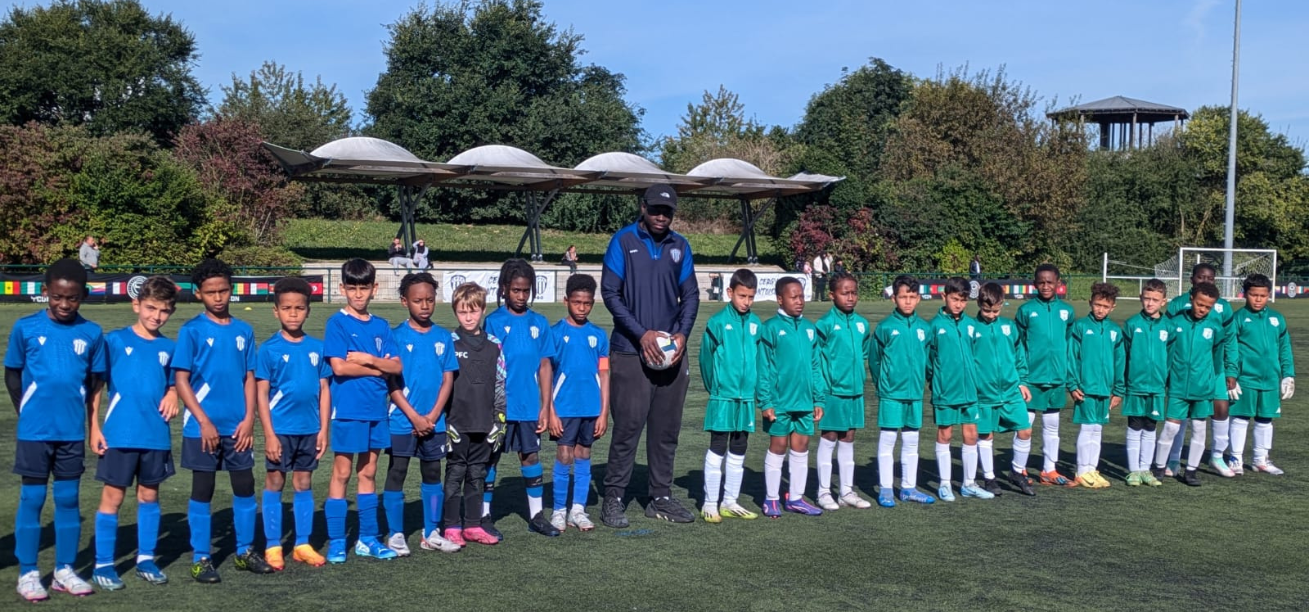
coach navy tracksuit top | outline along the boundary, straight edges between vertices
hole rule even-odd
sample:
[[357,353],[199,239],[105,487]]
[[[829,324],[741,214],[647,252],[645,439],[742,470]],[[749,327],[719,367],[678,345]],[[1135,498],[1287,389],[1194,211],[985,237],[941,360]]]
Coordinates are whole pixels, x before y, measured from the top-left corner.
[[600,291],[606,307],[612,314],[614,325],[611,343],[611,353],[638,353],[639,340],[646,331],[652,330],[689,336],[696,319],[699,302],[699,291],[689,244],[684,237],[670,230],[662,240],[657,240],[635,223],[620,229],[611,239],[604,258]]

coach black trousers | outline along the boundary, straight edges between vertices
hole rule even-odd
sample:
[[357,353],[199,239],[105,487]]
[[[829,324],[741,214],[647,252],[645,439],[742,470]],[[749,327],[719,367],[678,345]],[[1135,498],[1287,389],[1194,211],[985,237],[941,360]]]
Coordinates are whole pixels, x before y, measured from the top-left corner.
[[661,371],[648,369],[637,354],[613,353],[610,362],[610,410],[614,421],[604,484],[606,497],[622,497],[630,481],[642,430],[647,432],[646,446],[649,477],[649,494],[653,497],[669,496],[673,479],[673,467],[689,378],[686,356],[674,367]]

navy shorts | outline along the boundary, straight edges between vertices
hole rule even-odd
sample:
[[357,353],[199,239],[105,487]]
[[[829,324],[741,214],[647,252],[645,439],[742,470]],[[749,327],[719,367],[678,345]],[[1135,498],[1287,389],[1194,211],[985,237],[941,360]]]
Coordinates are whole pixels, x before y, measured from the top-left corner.
[[205,452],[202,448],[202,440],[198,438],[183,437],[181,466],[189,470],[201,472],[216,472],[223,471],[232,472],[246,470],[252,470],[254,466],[253,448],[237,452],[235,448],[236,440],[229,436],[220,436],[220,446],[212,452]]
[[344,419],[332,419],[331,424],[331,445],[333,453],[342,454],[359,454],[389,448],[391,443],[391,438],[388,421],[368,421]]
[[21,476],[45,479],[52,475],[59,480],[75,479],[81,476],[85,470],[84,465],[85,453],[83,441],[32,441],[18,440],[15,449],[15,461],[13,473]]
[[276,434],[281,446],[282,453],[280,461],[274,462],[265,458],[266,471],[277,472],[310,472],[316,470],[318,466],[317,434],[290,435],[282,434]]
[[536,432],[539,425],[539,421],[534,420],[530,421],[510,421],[506,422],[505,443],[504,450],[526,454],[537,453],[541,450],[540,436]]
[[160,484],[176,473],[171,450],[110,448],[99,458],[96,472],[95,479],[115,487],[126,488],[132,485],[134,481],[139,485],[152,486]]
[[396,457],[418,458],[422,461],[438,461],[445,458],[447,438],[445,431],[438,431],[419,438],[411,434],[391,434],[391,445],[387,453]]
[[561,419],[563,427],[563,435],[558,437],[551,436],[551,440],[562,446],[578,446],[589,447],[593,445],[595,440],[594,433],[594,427],[598,417],[567,417]]

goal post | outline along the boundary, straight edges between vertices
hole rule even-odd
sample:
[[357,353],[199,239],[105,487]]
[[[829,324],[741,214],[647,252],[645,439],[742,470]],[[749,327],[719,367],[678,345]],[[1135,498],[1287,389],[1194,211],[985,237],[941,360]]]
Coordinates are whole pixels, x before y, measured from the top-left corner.
[[[1267,275],[1276,287],[1278,255],[1275,249],[1231,249],[1200,247],[1180,247],[1175,255],[1165,261],[1151,265],[1145,265],[1112,259],[1109,253],[1104,254],[1102,262],[1102,280],[1117,284],[1122,292],[1121,299],[1136,299],[1144,283],[1154,277],[1167,283],[1170,298],[1189,289],[1189,280],[1192,270],[1197,264],[1208,263],[1216,269],[1215,281],[1221,296],[1228,300],[1244,300],[1242,284],[1247,276],[1257,273]],[[1224,274],[1225,261],[1230,253],[1232,263],[1230,275]]]

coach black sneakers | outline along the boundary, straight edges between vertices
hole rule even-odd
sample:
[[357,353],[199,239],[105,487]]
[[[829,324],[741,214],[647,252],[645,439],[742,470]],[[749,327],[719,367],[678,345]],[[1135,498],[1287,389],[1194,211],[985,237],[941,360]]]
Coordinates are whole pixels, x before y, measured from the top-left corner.
[[625,505],[620,497],[606,497],[602,505],[601,520],[608,527],[619,529],[623,529],[629,527],[629,522],[625,514]]
[[676,523],[693,523],[694,515],[677,501],[670,497],[654,497],[646,508],[645,513],[648,518],[660,519]]

